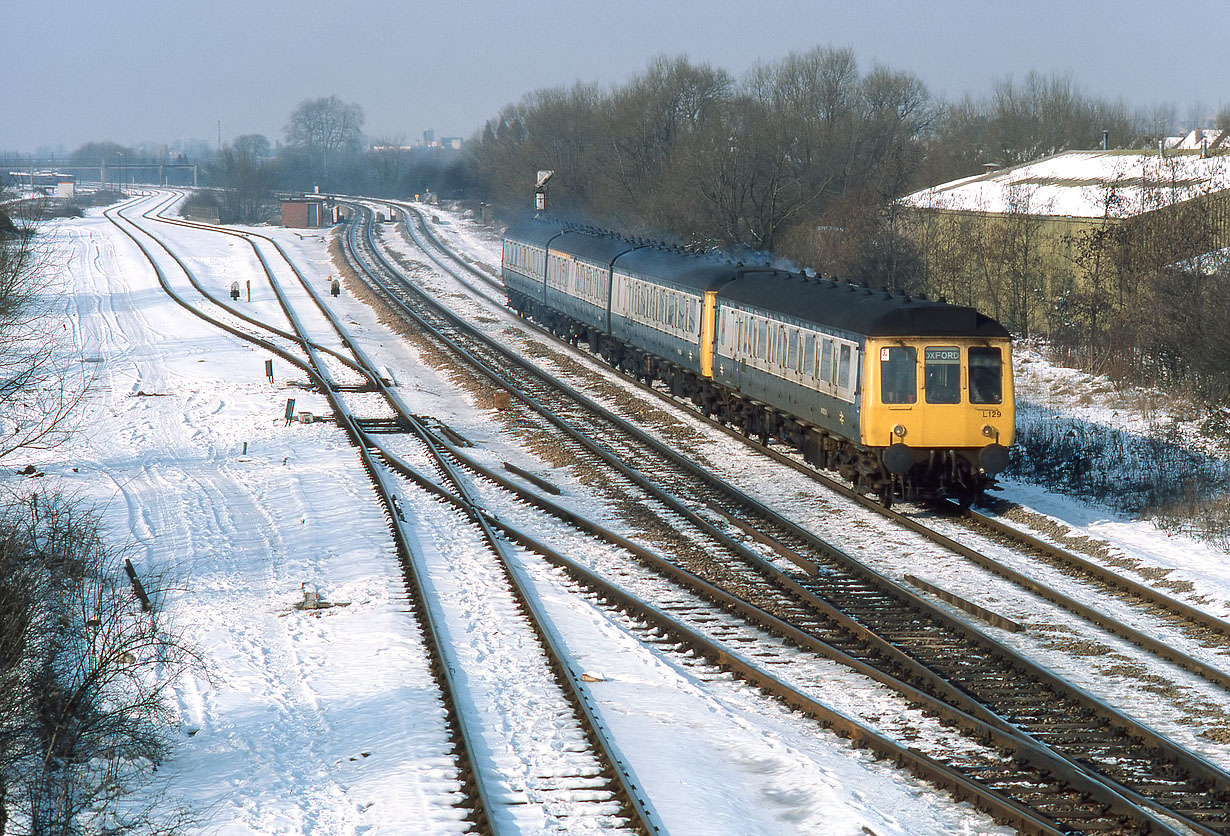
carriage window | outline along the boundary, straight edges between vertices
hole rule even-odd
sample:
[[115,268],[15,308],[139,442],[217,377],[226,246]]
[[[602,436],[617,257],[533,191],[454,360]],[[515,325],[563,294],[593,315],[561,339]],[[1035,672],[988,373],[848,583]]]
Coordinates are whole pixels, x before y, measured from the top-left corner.
[[916,365],[916,353],[914,348],[903,346],[881,347],[880,354],[881,401],[886,404],[900,404],[915,403],[917,398]]
[[961,401],[960,376],[960,349],[956,347],[943,347],[929,346],[924,349],[925,373],[925,398],[927,403],[938,404],[955,404]]
[[823,343],[822,359],[820,369],[820,379],[827,383],[832,382],[833,354],[834,347],[832,341],[826,339]]
[[803,372],[806,374],[811,374],[815,366],[815,337],[812,333],[805,336],[803,358]]
[[799,333],[797,329],[792,329],[789,334],[787,366],[792,371],[798,370],[799,346]]
[[1000,404],[1002,400],[1002,357],[1000,348],[982,347],[969,348],[970,403],[979,404]]
[[844,390],[848,388],[850,384],[850,377],[852,352],[850,345],[842,345],[840,348],[840,361],[837,384],[839,389]]

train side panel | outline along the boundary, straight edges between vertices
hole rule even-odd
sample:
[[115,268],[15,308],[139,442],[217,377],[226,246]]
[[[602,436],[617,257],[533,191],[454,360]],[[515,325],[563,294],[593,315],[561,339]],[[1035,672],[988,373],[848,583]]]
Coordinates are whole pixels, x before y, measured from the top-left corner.
[[704,293],[622,269],[617,262],[612,274],[610,333],[615,340],[631,345],[697,374],[701,374],[702,364],[701,336],[704,306]]
[[543,303],[545,298],[546,282],[547,244],[558,232],[536,226],[521,231],[511,227],[504,238],[501,270],[502,278],[511,298],[517,296],[536,303]]
[[860,422],[859,377],[863,349],[856,335],[821,329],[813,324],[754,308],[722,301],[718,304],[715,324],[714,381],[757,402],[770,405],[807,423],[845,437],[855,436]]
[[[551,240],[548,250],[545,301],[548,307],[573,321],[573,331],[585,331],[586,336],[593,338],[598,334],[608,334],[610,329],[609,316],[611,285],[611,265],[619,256],[635,248],[633,244],[613,236],[595,234],[583,231],[568,231]],[[585,328],[577,328],[576,323],[584,324]]]

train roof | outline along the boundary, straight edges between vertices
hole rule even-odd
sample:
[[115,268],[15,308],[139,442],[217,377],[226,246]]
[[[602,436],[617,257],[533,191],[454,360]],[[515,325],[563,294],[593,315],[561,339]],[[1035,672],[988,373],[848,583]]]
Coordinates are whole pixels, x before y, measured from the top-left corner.
[[630,275],[665,281],[700,294],[706,291],[718,289],[736,278],[739,269],[733,263],[702,256],[684,254],[679,251],[659,246],[643,246],[620,257],[616,265],[617,270]]
[[616,268],[622,272],[656,281],[664,281],[700,294],[707,290],[712,290],[735,278],[738,268],[731,262],[684,252],[653,241],[626,237],[615,233],[578,225],[534,219],[511,224],[505,234],[506,238],[545,247],[549,245],[551,250],[609,266],[614,262]]
[[718,290],[718,297],[744,306],[863,335],[875,337],[907,336],[1007,338],[1010,333],[998,322],[969,307],[875,290],[859,285],[782,270],[752,267],[587,227],[535,218],[511,224],[505,234],[508,238],[542,246],[601,263],[615,262],[617,270],[697,291]]
[[568,230],[550,242],[551,250],[568,254],[576,258],[582,258],[599,264],[606,268],[619,256],[634,248],[636,244],[619,236],[598,234],[583,230]]
[[567,228],[566,224],[548,222],[534,218],[528,218],[510,224],[504,234],[504,238],[545,247],[548,242]]
[[610,267],[611,261],[639,245],[635,242],[616,234],[576,225],[534,219],[510,225],[504,236],[525,243],[545,247],[549,246],[552,251],[586,259]]
[[718,295],[721,299],[807,321],[874,337],[909,336],[932,337],[970,337],[1005,338],[1010,333],[998,322],[969,307],[875,290],[860,285],[765,268],[741,270],[738,278],[724,287]]

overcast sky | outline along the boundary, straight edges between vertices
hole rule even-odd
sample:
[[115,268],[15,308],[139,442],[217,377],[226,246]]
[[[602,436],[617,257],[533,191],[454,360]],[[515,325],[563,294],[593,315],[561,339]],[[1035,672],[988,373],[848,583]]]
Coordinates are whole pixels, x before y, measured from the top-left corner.
[[301,100],[334,94],[363,108],[369,137],[419,139],[425,129],[468,138],[505,105],[536,89],[585,81],[610,86],[644,70],[652,56],[684,54],[741,76],[750,66],[820,45],[852,47],[864,72],[877,62],[918,75],[935,94],[951,99],[986,93],[995,78],[1068,71],[1088,93],[1142,107],[1173,101],[1181,118],[1230,102],[1230,3],[1220,0],[1173,2],[1134,0],[798,0],[362,0],[205,0],[0,0],[3,73],[0,77],[0,152],[62,147],[69,151],[89,140],[111,140],[124,144],[199,139],[215,144],[252,132],[281,140],[287,117]]

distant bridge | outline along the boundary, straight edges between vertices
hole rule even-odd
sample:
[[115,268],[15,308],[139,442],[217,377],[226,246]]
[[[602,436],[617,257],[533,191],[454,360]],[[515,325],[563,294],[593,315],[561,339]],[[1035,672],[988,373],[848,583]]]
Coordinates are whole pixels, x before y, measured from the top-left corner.
[[157,158],[121,157],[117,159],[86,163],[65,159],[17,157],[0,157],[0,170],[16,176],[31,176],[39,173],[52,172],[72,174],[79,184],[95,182],[104,187],[109,184],[119,186],[141,184],[198,186],[198,164]]

